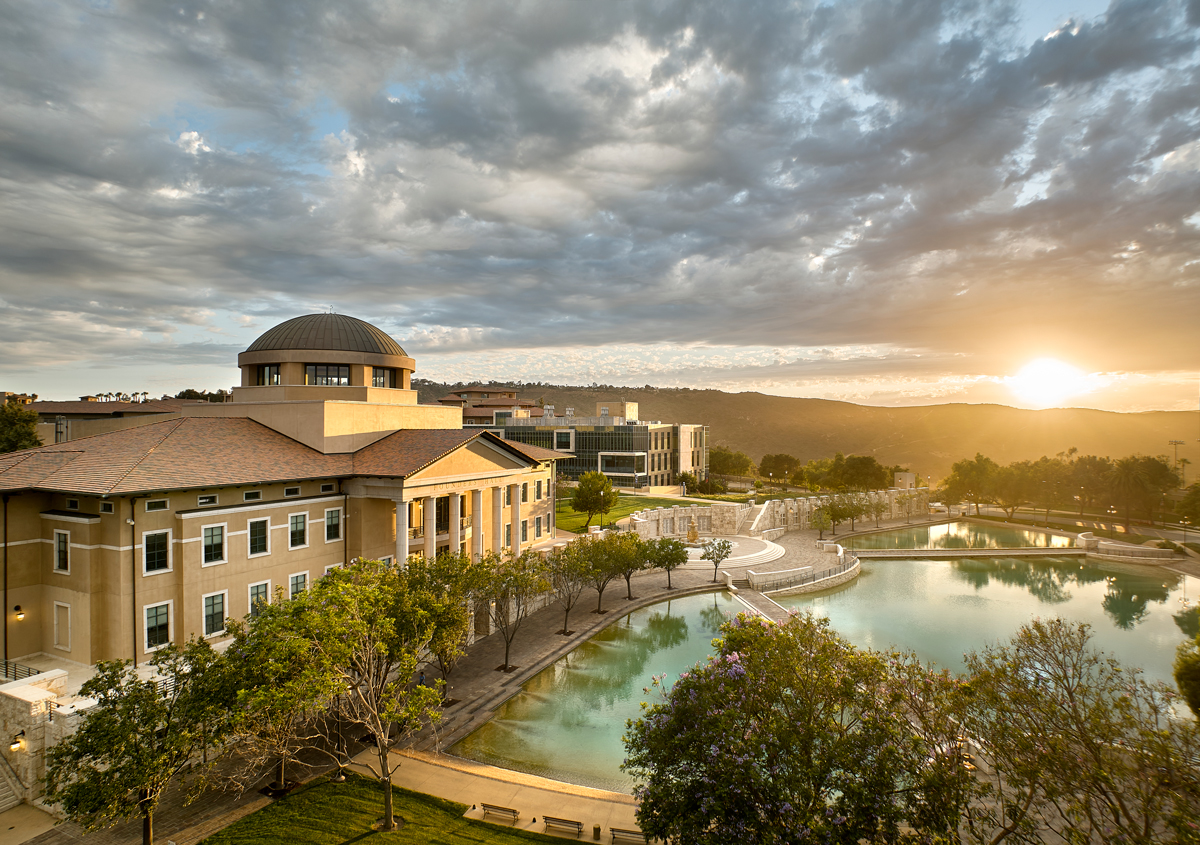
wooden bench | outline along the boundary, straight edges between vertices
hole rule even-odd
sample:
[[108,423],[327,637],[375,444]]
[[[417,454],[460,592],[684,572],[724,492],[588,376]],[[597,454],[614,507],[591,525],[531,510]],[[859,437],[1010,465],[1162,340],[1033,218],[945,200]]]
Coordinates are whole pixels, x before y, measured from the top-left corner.
[[519,814],[517,810],[510,808],[481,802],[480,806],[483,811],[485,817],[490,814],[507,816],[510,820],[514,822],[518,820]]
[[613,844],[619,840],[623,841],[648,842],[648,838],[642,831],[628,829],[610,828]]
[[566,819],[547,816],[543,816],[543,821],[547,827],[556,827],[566,829],[573,829],[577,835],[582,834],[583,826],[583,822]]

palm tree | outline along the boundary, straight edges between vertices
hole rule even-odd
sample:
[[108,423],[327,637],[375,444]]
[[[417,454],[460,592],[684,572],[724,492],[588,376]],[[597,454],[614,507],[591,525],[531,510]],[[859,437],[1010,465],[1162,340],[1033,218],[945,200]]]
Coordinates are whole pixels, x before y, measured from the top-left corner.
[[1134,503],[1144,499],[1150,491],[1147,477],[1137,457],[1131,456],[1116,461],[1112,469],[1107,474],[1106,480],[1113,495],[1122,505],[1124,512],[1124,524],[1127,531],[1130,527],[1130,509]]
[[1177,463],[1180,469],[1180,486],[1186,489],[1186,467],[1192,462],[1185,457],[1178,459]]

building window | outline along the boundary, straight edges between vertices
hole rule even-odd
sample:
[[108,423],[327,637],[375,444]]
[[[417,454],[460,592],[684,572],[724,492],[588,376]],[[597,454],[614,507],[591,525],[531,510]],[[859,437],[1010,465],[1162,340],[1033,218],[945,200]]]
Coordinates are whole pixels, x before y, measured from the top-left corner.
[[145,504],[145,510],[148,512],[165,511],[169,509],[169,499],[158,499],[156,500],[147,500]]
[[307,572],[292,574],[289,578],[289,597],[294,598],[306,589],[307,581]]
[[341,569],[343,565],[339,563],[324,566],[324,574],[327,575],[332,571],[337,569]]
[[260,605],[269,603],[270,599],[270,581],[265,581],[249,585],[249,612],[251,617],[258,617],[260,610]]
[[521,488],[521,502],[524,503],[528,502],[528,483],[522,483]]
[[245,491],[243,495],[243,502],[259,501],[262,497],[262,492],[258,489],[253,491]]
[[540,501],[543,497],[543,483],[541,479],[536,482],[536,490],[535,499]]
[[248,524],[248,541],[249,545],[248,552],[249,556],[261,555],[269,553],[269,519],[252,520]]
[[350,382],[350,369],[348,365],[317,364],[307,364],[306,369],[306,384],[311,385],[334,386],[348,386]]
[[307,545],[307,514],[294,514],[289,516],[289,548],[295,548],[302,547]]
[[210,495],[202,495],[198,497],[198,506],[201,507],[217,505],[218,503],[218,496],[214,494]]
[[207,526],[202,528],[203,561],[205,565],[225,562],[224,545],[225,525]]
[[110,502],[99,502],[99,512],[102,514],[113,514],[115,511],[114,503]]
[[372,367],[372,386],[379,388],[396,388],[396,370],[391,368]]
[[327,543],[341,539],[341,509],[331,509],[325,511],[325,537]]
[[66,509],[73,510],[79,510],[79,499],[66,499]]
[[143,547],[144,569],[145,574],[148,574],[170,570],[170,531],[147,532],[143,536]]
[[554,449],[558,451],[572,451],[572,432],[569,430],[561,430],[554,433],[555,438],[554,445]]
[[511,486],[506,485],[504,489],[504,506],[511,506]]
[[70,652],[70,604],[54,601],[54,648]]
[[542,517],[535,517],[535,538],[541,538],[542,534]]
[[524,543],[528,542],[528,520],[522,520],[520,525],[521,531],[521,542]]
[[70,536],[69,532],[56,530],[54,533],[54,572],[69,573],[70,569]]
[[301,489],[298,485],[293,487],[286,487],[284,490],[284,497],[296,497],[300,496]]
[[512,543],[512,528],[511,523],[506,523],[504,527],[504,547],[511,547]]
[[203,616],[204,636],[215,636],[225,633],[225,622],[226,614],[225,610],[226,598],[226,591],[203,596]]
[[277,363],[273,365],[259,365],[257,368],[257,385],[263,386],[280,385],[280,367]]
[[145,651],[151,651],[166,645],[171,641],[170,630],[170,619],[171,602],[145,607]]
[[331,483],[325,483],[321,485],[320,490],[321,493],[332,493],[335,489],[335,485]]

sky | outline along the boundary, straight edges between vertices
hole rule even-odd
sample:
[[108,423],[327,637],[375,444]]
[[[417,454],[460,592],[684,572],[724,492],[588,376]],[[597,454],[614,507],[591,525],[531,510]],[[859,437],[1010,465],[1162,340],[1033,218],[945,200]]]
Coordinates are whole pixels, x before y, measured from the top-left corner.
[[715,388],[888,405],[995,402],[1023,407],[1062,405],[1129,411],[1196,408],[1200,392],[1200,0],[993,2],[989,0],[742,0],[395,2],[264,0],[258,2],[9,0],[0,9],[0,389],[65,400],[89,393],[228,388],[237,382],[236,355],[273,324],[328,309],[374,322],[401,342],[425,379]]

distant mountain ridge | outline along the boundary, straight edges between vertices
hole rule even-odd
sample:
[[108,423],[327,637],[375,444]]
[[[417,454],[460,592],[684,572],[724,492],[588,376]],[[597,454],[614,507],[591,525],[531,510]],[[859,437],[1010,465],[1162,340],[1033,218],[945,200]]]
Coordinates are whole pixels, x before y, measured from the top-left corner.
[[[1134,453],[1175,456],[1168,440],[1185,440],[1177,454],[1193,463],[1186,468],[1188,483],[1200,478],[1200,411],[1162,411],[1123,413],[1086,409],[1025,410],[999,405],[952,404],[906,407],[877,407],[830,400],[770,396],[759,393],[727,393],[722,391],[648,387],[634,388],[495,384],[490,387],[515,389],[522,400],[552,403],[560,414],[568,406],[590,416],[597,401],[624,400],[638,402],[641,419],[680,423],[700,423],[710,426],[710,443],[742,451],[758,462],[764,454],[789,453],[804,461],[832,456],[836,452],[875,456],[882,464],[901,464],[935,481],[947,475],[953,462],[981,452],[1002,464],[1058,454],[1076,446],[1081,454],[1121,457]],[[432,403],[453,390],[467,386],[414,381],[422,403]]]

